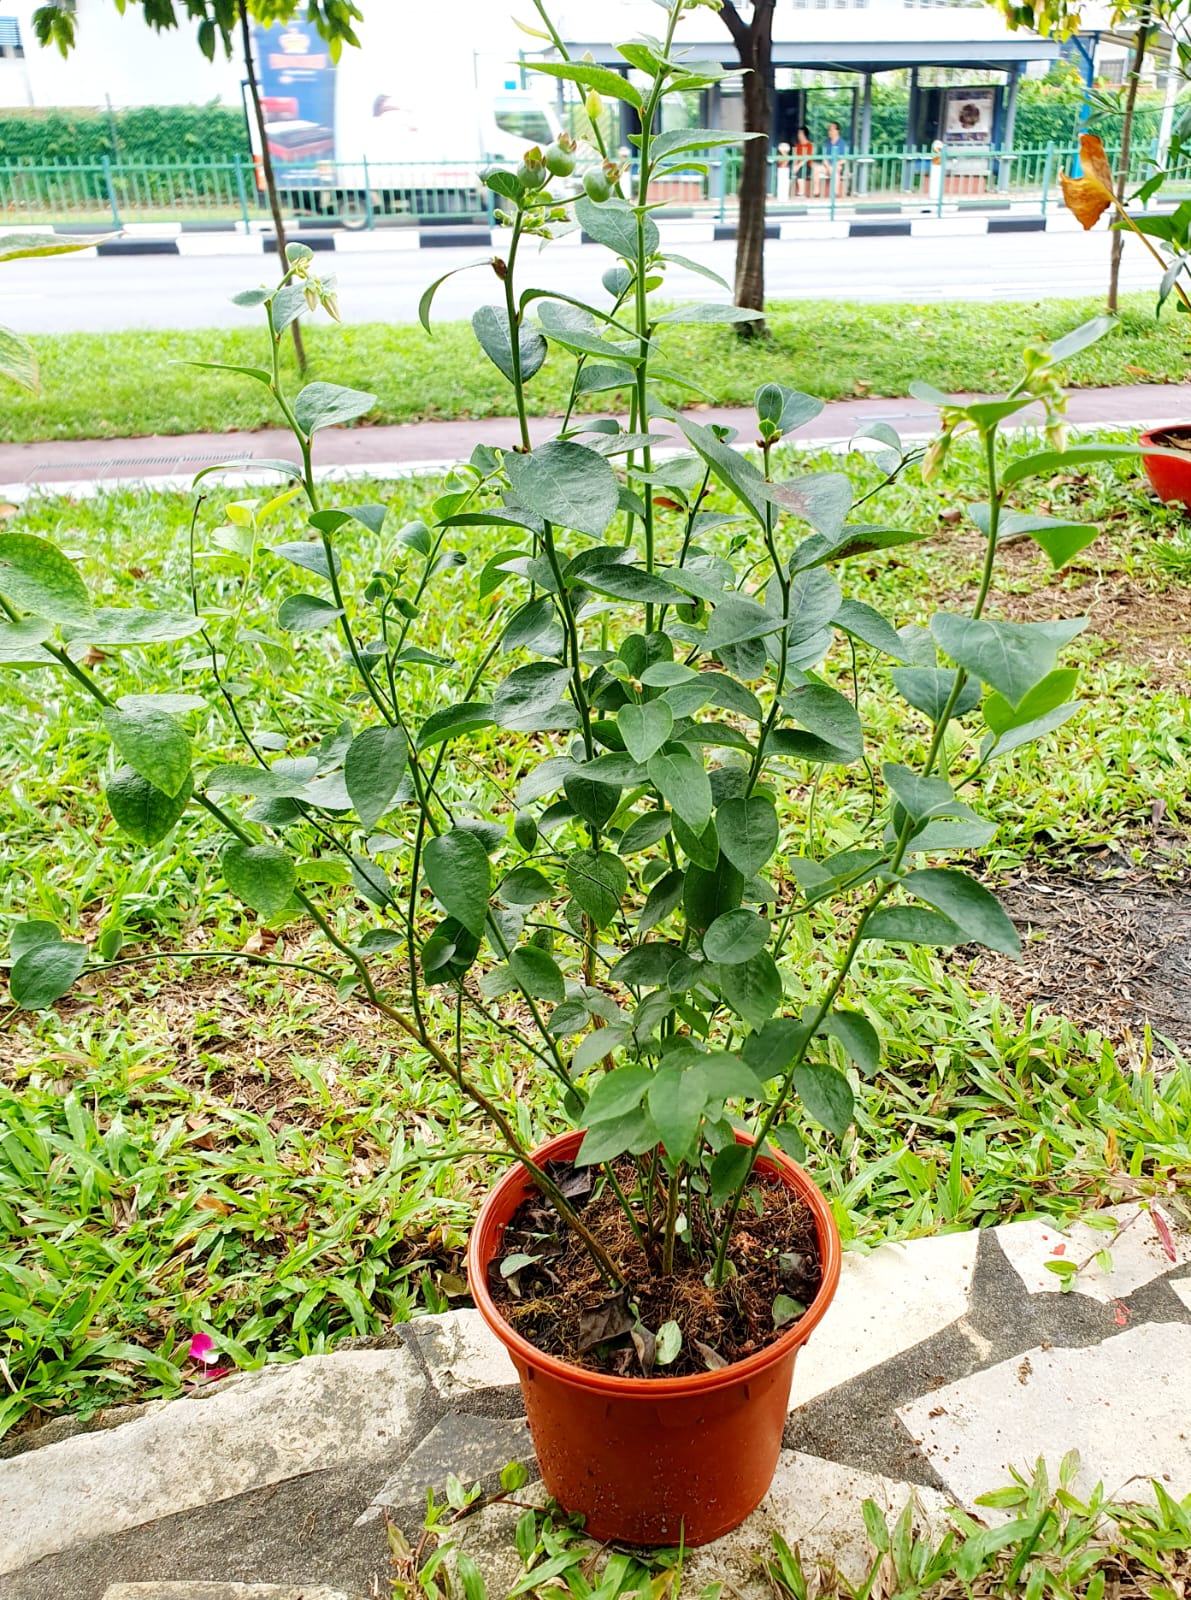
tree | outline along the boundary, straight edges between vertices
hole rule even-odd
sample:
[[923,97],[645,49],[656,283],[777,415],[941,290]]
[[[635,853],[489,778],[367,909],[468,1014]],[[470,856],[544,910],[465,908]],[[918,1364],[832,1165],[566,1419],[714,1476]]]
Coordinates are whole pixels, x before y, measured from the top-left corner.
[[[764,259],[766,204],[768,187],[768,145],[771,126],[772,90],[772,35],[775,0],[752,0],[750,19],[746,22],[735,0],[723,0],[721,15],[732,36],[745,74],[743,85],[744,133],[763,136],[745,139],[738,201],[737,244],[734,300],[739,306],[758,311],[764,311]],[[765,329],[763,321],[740,324],[742,334],[754,336]]]
[[[273,221],[277,254],[286,268],[286,230],[271,160],[252,49],[251,25],[255,22],[265,26],[289,22],[302,9],[324,39],[333,60],[338,60],[344,44],[359,45],[353,24],[363,18],[353,0],[113,0],[121,14],[131,5],[140,5],[145,22],[158,32],[177,27],[181,19],[198,22],[197,43],[207,59],[212,61],[220,44],[229,59],[234,53],[237,35],[242,49],[261,155],[262,172]],[[55,44],[65,57],[77,42],[77,18],[74,0],[47,0],[33,14],[34,31],[41,45]],[[300,371],[306,370],[306,356],[298,320],[290,324]]]

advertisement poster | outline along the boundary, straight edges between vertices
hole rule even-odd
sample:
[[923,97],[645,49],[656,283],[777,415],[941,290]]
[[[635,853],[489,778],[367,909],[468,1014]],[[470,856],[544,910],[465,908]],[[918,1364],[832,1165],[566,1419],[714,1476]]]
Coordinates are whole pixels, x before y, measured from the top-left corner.
[[948,146],[964,146],[979,150],[991,147],[997,90],[992,86],[969,88],[951,88],[946,91],[944,110],[942,138]]
[[303,22],[255,28],[255,45],[259,83],[270,155],[279,176],[292,180],[303,175],[315,180],[318,165],[335,159],[335,115],[336,69],[314,24]]

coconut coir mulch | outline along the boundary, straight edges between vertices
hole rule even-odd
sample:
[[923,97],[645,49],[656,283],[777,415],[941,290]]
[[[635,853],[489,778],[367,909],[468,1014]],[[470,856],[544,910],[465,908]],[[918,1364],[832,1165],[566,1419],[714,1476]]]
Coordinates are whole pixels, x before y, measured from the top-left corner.
[[[819,1287],[821,1272],[814,1218],[803,1201],[779,1182],[758,1172],[734,1225],[728,1254],[737,1272],[716,1290],[704,1282],[711,1258],[693,1259],[680,1239],[673,1274],[665,1275],[647,1260],[610,1185],[599,1181],[592,1169],[559,1162],[547,1166],[568,1200],[624,1272],[626,1288],[614,1293],[604,1281],[579,1239],[561,1220],[551,1203],[535,1192],[524,1201],[506,1229],[500,1254],[489,1266],[489,1287],[506,1321],[538,1349],[576,1366],[617,1376],[666,1378],[702,1373],[744,1359],[765,1348],[796,1324],[796,1317],[775,1328],[774,1305],[780,1295],[809,1308]],[[679,1325],[683,1340],[677,1357],[665,1365],[656,1362],[655,1340],[660,1329],[671,1320]],[[635,1165],[626,1158],[614,1166],[619,1183],[630,1195],[638,1185]],[[519,1257],[536,1258],[509,1273]]]

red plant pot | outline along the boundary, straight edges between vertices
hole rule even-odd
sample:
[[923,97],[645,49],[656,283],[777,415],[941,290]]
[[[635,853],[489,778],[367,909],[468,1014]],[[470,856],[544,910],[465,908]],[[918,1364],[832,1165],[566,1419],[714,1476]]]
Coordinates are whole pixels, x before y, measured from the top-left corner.
[[[507,1349],[517,1370],[538,1461],[547,1490],[568,1512],[584,1514],[586,1531],[597,1540],[656,1546],[703,1545],[733,1530],[753,1511],[767,1492],[777,1465],[797,1353],[825,1313],[838,1285],[841,1257],[838,1230],[826,1198],[800,1167],[776,1151],[759,1159],[756,1167],[798,1193],[815,1216],[822,1280],[812,1304],[792,1328],[759,1353],[717,1371],[676,1378],[624,1378],[580,1369],[538,1350],[505,1322],[488,1289],[487,1267],[501,1250],[505,1229],[532,1187],[522,1167],[511,1167],[485,1200],[469,1241],[467,1265],[471,1294],[487,1325]],[[533,1153],[537,1162],[573,1159],[584,1135],[577,1130],[552,1139]]]
[[1142,456],[1144,468],[1154,490],[1164,503],[1181,504],[1191,510],[1191,424],[1163,428],[1141,434],[1139,440],[1140,445],[1160,449],[1173,435],[1187,440],[1188,451],[1186,455],[1170,453]]

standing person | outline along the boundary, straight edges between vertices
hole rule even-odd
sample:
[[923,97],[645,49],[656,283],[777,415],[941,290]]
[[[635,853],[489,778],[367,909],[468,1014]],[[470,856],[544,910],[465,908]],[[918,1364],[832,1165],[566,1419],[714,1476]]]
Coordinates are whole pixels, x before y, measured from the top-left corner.
[[795,195],[803,197],[810,195],[812,171],[812,158],[814,154],[814,146],[806,127],[799,127],[793,149],[793,162],[792,169],[794,178],[793,191]]
[[828,124],[827,137],[823,149],[824,160],[819,169],[823,192],[828,193],[833,180],[837,198],[847,192],[847,170],[846,159],[850,152],[848,143],[842,136],[839,124],[834,121]]

